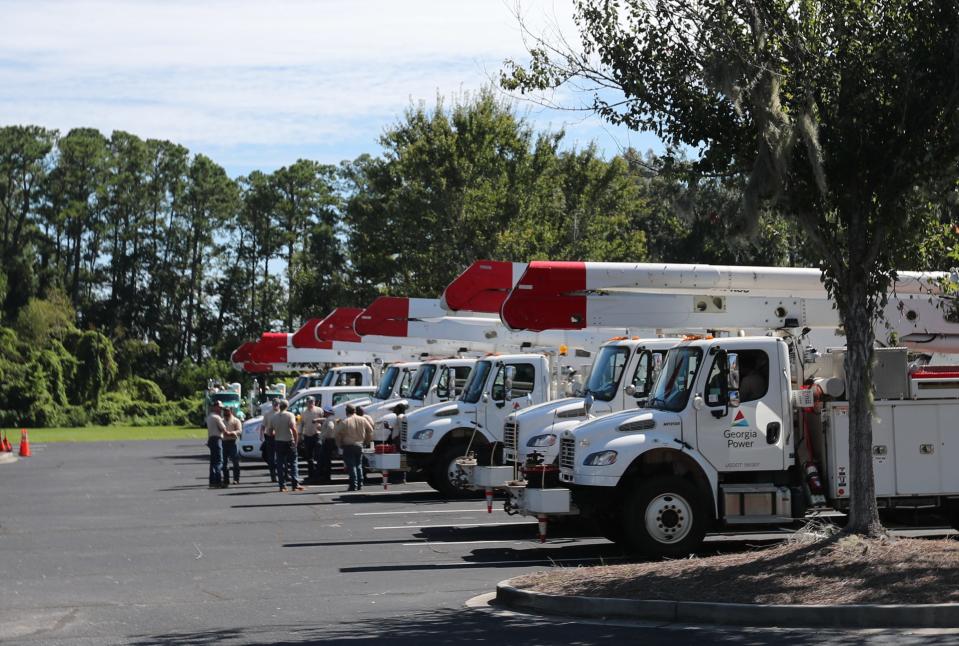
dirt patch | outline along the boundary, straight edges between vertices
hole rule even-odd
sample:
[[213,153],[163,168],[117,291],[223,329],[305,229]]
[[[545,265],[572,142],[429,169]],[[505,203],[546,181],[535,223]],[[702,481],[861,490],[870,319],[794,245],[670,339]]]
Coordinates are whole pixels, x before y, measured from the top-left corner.
[[948,539],[865,539],[854,535],[801,542],[791,542],[767,548],[700,558],[581,568],[557,568],[513,579],[515,587],[552,594],[618,598],[773,604],[876,604],[959,603],[959,541]]

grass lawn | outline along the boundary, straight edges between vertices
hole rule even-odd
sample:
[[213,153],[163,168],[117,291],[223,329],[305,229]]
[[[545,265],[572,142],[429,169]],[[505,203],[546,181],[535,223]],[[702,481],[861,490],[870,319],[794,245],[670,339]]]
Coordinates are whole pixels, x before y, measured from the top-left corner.
[[[175,439],[202,439],[206,437],[206,429],[187,426],[90,426],[74,428],[54,428],[28,429],[29,440],[33,443],[66,442],[86,442]],[[10,442],[16,446],[20,440],[20,429],[5,429]]]

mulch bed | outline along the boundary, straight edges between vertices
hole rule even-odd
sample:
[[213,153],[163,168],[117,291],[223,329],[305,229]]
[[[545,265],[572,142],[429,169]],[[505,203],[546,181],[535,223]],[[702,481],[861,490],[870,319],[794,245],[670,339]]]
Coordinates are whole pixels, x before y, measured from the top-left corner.
[[959,603],[959,541],[950,539],[867,538],[843,535],[795,540],[772,547],[700,558],[593,567],[557,568],[513,579],[515,587],[553,594],[636,599],[771,604],[898,604]]

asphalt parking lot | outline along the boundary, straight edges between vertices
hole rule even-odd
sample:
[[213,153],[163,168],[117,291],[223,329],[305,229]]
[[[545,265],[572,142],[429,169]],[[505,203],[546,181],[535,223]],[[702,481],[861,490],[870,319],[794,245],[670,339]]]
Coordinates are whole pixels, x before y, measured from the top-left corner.
[[[0,643],[299,644],[375,639],[385,643],[596,643],[613,639],[643,640],[648,643],[956,643],[959,634],[936,632],[831,633],[820,631],[719,630],[703,627],[578,622],[521,615],[492,608],[473,598],[493,591],[497,581],[546,567],[623,561],[619,548],[602,539],[585,536],[574,525],[553,527],[545,546],[536,541],[536,523],[504,514],[498,506],[488,515],[484,500],[444,501],[423,482],[383,488],[372,485],[357,493],[346,493],[344,483],[279,494],[259,465],[244,469],[241,484],[221,491],[206,488],[206,447],[194,441],[36,445],[33,457],[0,467]],[[759,536],[726,540],[722,549],[740,549],[759,540]]]

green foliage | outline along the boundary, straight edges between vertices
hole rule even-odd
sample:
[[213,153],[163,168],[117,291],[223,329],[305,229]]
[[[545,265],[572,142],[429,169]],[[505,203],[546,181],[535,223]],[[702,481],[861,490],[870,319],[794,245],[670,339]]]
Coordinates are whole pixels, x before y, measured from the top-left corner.
[[77,358],[78,366],[76,379],[74,383],[74,393],[80,401],[87,402],[98,405],[102,396],[115,382],[117,375],[117,365],[114,358],[114,351],[113,346],[109,339],[99,332],[91,330],[83,333],[78,340],[75,353]]
[[159,386],[153,381],[140,377],[132,376],[118,383],[117,392],[123,393],[131,399],[147,403],[154,403],[158,404],[165,403],[167,400]]
[[60,290],[56,289],[51,291],[45,299],[31,298],[26,305],[20,310],[16,320],[15,328],[22,339],[27,340],[41,347],[47,345],[50,339],[63,340],[69,332],[75,328],[76,314],[66,294]]

